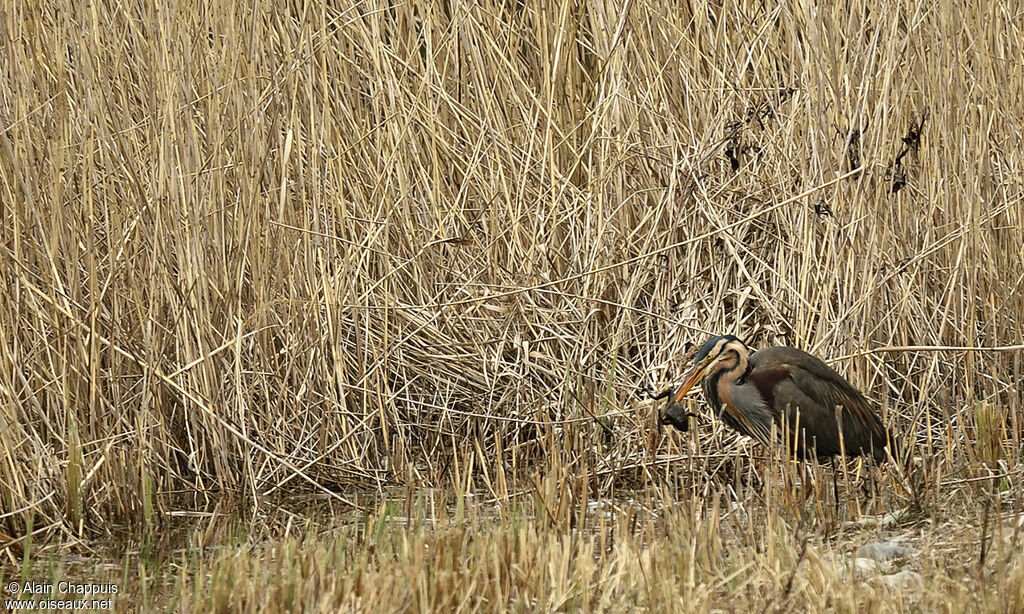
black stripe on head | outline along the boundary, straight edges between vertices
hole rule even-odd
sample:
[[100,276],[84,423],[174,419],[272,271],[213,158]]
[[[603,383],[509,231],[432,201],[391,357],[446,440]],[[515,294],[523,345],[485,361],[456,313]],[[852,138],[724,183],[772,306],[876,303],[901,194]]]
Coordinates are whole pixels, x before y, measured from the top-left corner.
[[736,336],[729,334],[714,337],[708,340],[699,350],[694,361],[695,364],[699,363],[717,348],[721,351],[720,348],[726,346],[724,345],[731,341],[736,341],[742,344],[743,342]]

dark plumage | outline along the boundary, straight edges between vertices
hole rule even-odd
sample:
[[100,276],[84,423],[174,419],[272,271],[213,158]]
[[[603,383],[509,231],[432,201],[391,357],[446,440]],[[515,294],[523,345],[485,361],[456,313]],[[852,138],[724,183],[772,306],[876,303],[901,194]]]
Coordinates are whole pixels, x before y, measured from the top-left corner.
[[735,336],[725,335],[710,339],[698,352],[693,373],[671,400],[661,421],[686,431],[688,415],[682,408],[682,399],[696,382],[702,380],[705,399],[714,412],[729,426],[740,433],[771,445],[773,423],[779,433],[800,434],[791,441],[793,451],[801,460],[812,457],[825,458],[840,454],[840,432],[846,456],[867,455],[880,462],[886,459],[885,449],[892,439],[876,413],[870,406],[864,396],[845,379],[817,358],[797,349],[786,347],[771,347],[750,354],[748,348]]

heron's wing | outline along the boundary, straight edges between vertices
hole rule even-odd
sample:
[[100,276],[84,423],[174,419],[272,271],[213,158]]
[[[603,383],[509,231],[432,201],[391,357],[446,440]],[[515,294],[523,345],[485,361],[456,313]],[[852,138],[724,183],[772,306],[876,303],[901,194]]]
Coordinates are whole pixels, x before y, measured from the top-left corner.
[[863,395],[838,374],[823,363],[817,360],[819,368],[794,367],[793,379],[805,394],[828,409],[834,411],[836,407],[842,407],[845,415],[869,430],[874,440],[882,442],[886,441],[886,433],[880,419]]
[[752,369],[749,378],[765,393],[770,388],[773,406],[775,401],[774,393],[781,381],[786,380],[819,407],[802,409],[809,411],[823,411],[833,415],[836,407],[842,407],[844,418],[854,422],[843,427],[845,433],[849,427],[860,427],[854,430],[867,429],[871,440],[880,446],[886,441],[886,431],[879,418],[863,395],[839,374],[814,356],[792,348],[769,348],[755,353],[751,358]]

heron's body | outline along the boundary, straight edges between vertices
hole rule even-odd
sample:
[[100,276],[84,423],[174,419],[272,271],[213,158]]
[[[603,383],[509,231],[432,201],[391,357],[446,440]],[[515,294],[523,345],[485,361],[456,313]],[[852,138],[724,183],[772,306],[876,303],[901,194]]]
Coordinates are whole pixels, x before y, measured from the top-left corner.
[[703,378],[704,396],[711,409],[729,426],[740,433],[769,444],[773,443],[773,426],[777,435],[789,432],[793,453],[800,458],[867,455],[880,462],[886,458],[885,448],[890,444],[890,438],[880,419],[860,392],[845,379],[817,358],[795,348],[771,347],[750,354],[744,344],[735,337],[728,335],[711,339],[697,354],[697,369],[672,400],[662,422],[686,430],[686,416],[681,407],[682,399],[695,382]]

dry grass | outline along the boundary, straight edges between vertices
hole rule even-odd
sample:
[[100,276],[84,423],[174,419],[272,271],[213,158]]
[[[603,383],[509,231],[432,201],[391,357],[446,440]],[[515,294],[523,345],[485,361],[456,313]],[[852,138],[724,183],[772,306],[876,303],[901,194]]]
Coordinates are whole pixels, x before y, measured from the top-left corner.
[[[1024,26],[1013,3],[849,2],[831,9],[734,1],[715,7],[637,2],[529,3],[242,3],[11,2],[0,8],[0,40],[9,60],[0,67],[0,337],[0,544],[3,569],[57,577],[75,557],[118,543],[117,570],[87,572],[128,583],[120,608],[250,611],[248,606],[449,611],[453,609],[656,610],[960,609],[1024,609],[1024,567],[1018,551],[1024,470],[1021,398],[1024,297]],[[658,433],[654,405],[635,392],[679,380],[695,342],[732,331],[753,345],[792,344],[824,357],[879,403],[913,461],[911,472],[839,477],[841,506],[830,499],[831,469],[819,467],[816,496],[792,505],[793,467],[705,418],[690,437]],[[918,543],[926,592],[910,596],[847,580],[829,560],[878,535]],[[902,509],[898,523],[868,530],[856,519]],[[311,494],[325,499],[329,518],[294,503]],[[178,544],[163,542],[181,517],[194,518]]]

